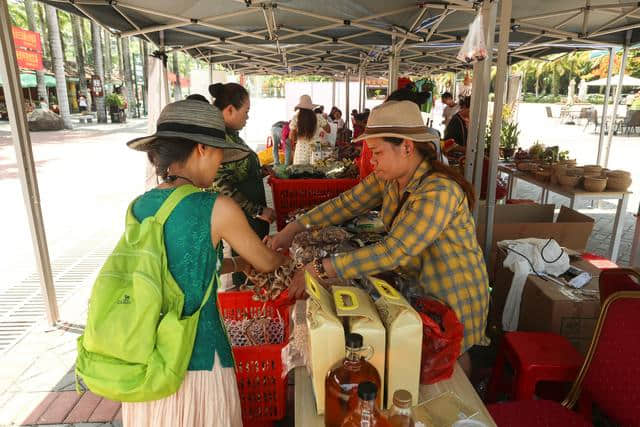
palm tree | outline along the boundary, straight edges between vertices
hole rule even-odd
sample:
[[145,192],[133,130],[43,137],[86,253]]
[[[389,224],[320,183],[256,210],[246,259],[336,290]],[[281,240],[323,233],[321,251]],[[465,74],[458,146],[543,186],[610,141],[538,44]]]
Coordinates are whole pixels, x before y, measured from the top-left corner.
[[[101,81],[104,89],[104,73],[102,51],[101,28],[93,21],[91,21],[93,51],[95,68],[95,75],[97,75]],[[96,106],[98,123],[107,123],[107,116],[105,106],[104,96],[96,96]]]
[[148,57],[147,44],[141,37],[139,40],[141,59],[142,59],[143,81],[142,93],[143,101],[143,111],[145,116],[147,113],[147,97],[148,89],[147,91],[148,81]]
[[536,61],[535,70],[535,96],[537,97],[539,96],[540,82],[541,79],[545,73],[545,66],[546,64],[542,61]]
[[173,68],[176,78],[176,82],[174,86],[174,95],[175,101],[178,101],[182,99],[182,95],[180,83],[180,74],[178,60],[178,55],[176,51],[174,51],[172,57]]
[[48,30],[45,17],[44,10],[44,6],[38,2],[37,5],[37,9],[40,21],[41,28],[42,30],[42,34],[44,38],[43,43],[43,47],[44,57],[52,58],[51,52],[52,52],[50,39],[48,35]]
[[112,58],[111,39],[109,31],[105,31],[104,36],[104,45],[105,51],[104,53],[105,83],[111,83],[112,62]]
[[130,41],[129,37],[125,37],[120,39],[121,43],[121,48],[123,68],[123,80],[125,85],[129,114],[132,117],[134,117],[136,110],[135,105],[135,101],[132,77],[132,73],[130,49],[129,42]]
[[[36,70],[37,90],[38,99],[43,97],[48,104],[48,96],[45,84],[45,76],[43,68],[42,70]],[[24,3],[27,17],[28,25],[30,31],[38,32],[36,25],[35,15],[33,7],[33,0],[25,0]],[[44,40],[42,44],[44,47]]]
[[72,129],[71,117],[69,105],[69,100],[67,94],[66,79],[64,65],[64,58],[60,39],[60,35],[57,16],[57,9],[47,4],[46,7],[48,31],[51,43],[53,67],[56,81],[56,91],[60,115],[64,123],[65,128]]
[[71,17],[73,38],[76,56],[77,68],[79,79],[79,89],[81,94],[87,99],[89,99],[88,95],[87,82],[85,68],[85,62],[84,45],[81,33],[81,18],[74,14]]

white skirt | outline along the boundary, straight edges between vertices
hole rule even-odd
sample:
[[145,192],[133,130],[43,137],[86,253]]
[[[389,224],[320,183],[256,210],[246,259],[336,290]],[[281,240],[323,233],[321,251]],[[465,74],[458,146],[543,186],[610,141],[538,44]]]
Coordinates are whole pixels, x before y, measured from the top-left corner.
[[223,368],[216,353],[214,368],[210,371],[188,371],[182,384],[178,391],[172,395],[160,400],[145,402],[123,402],[122,407],[123,427],[242,427],[241,407],[234,368]]

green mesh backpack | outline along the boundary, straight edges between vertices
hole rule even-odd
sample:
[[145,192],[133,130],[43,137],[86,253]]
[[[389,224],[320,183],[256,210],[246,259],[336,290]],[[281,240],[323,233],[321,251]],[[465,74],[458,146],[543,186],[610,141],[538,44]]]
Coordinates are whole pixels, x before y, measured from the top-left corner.
[[133,202],[128,207],[125,232],[102,268],[94,284],[90,298],[87,322],[83,335],[78,338],[77,345],[76,376],[81,379],[93,393],[115,401],[137,402],[161,399],[176,392],[184,379],[193,349],[200,311],[211,294],[216,273],[209,285],[199,309],[189,317],[182,317],[184,294],[168,270],[167,258],[163,235],[163,226],[172,211],[183,198],[200,190],[190,185],[183,185],[174,190],[161,206],[155,215],[138,222],[132,212]]

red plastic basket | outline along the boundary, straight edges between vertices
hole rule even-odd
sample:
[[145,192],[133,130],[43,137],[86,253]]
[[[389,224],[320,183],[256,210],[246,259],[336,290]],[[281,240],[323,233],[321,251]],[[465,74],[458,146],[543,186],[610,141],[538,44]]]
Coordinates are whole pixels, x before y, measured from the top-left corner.
[[281,230],[286,224],[287,215],[291,212],[301,208],[308,208],[313,207],[325,201],[333,198],[356,185],[360,181],[357,179],[281,179],[270,176],[268,181],[272,189],[274,205],[277,216],[277,229]]
[[254,318],[264,314],[269,317],[276,318],[280,315],[284,322],[285,339],[283,343],[279,344],[237,347],[232,347],[235,363],[236,375],[242,410],[243,424],[249,426],[268,425],[267,421],[275,421],[284,418],[286,411],[286,377],[282,378],[282,367],[281,350],[289,341],[289,315],[288,296],[284,295],[274,302],[264,303],[252,300],[253,292],[223,292],[218,294],[219,303],[221,314],[224,319],[233,319]]

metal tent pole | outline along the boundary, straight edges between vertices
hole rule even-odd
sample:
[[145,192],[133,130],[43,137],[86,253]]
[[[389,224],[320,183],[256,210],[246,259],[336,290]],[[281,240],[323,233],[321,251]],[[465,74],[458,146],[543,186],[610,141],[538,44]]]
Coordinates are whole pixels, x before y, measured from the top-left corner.
[[46,309],[47,319],[50,325],[55,325],[59,319],[59,313],[56,298],[45,230],[40,201],[36,170],[26,116],[23,109],[24,101],[20,81],[20,71],[17,63],[16,52],[12,37],[11,19],[6,1],[0,1],[0,76],[3,82],[3,86],[16,155],[17,165],[30,227],[36,262],[40,278],[41,290],[46,302]]
[[[350,99],[349,98],[350,93],[349,90],[350,72],[348,68],[345,71],[345,95],[346,101],[345,114],[345,118],[348,119],[350,118],[350,114],[349,103]],[[345,120],[345,124],[349,122],[349,120]]]
[[496,77],[494,107],[493,112],[489,172],[488,176],[486,230],[484,251],[485,259],[488,263],[492,249],[493,231],[495,214],[496,198],[496,186],[491,184],[496,181],[499,154],[500,136],[500,132],[502,125],[502,111],[504,103],[507,72],[508,68],[507,55],[510,27],[510,22],[512,11],[512,0],[500,0],[501,9],[500,14],[500,27]]
[[[336,81],[335,76],[332,80],[332,109],[334,105],[335,107],[336,105]],[[347,118],[348,113],[348,112],[345,112],[347,115],[342,115]]]
[[[470,110],[470,121],[467,135],[465,159],[465,179],[470,182],[472,182],[475,162],[475,154],[479,121],[480,97],[480,89],[484,68],[481,63],[475,62],[473,66],[472,89],[472,94]],[[456,91],[455,87],[456,85],[454,76],[454,97]]]
[[367,89],[366,80],[367,76],[366,72],[366,68],[363,68],[362,73],[362,109],[364,110],[366,107],[367,93]]
[[488,102],[488,98],[490,86],[490,79],[495,33],[497,9],[497,2],[492,2],[487,10],[486,31],[486,45],[488,54],[482,65],[484,67],[483,76],[483,80],[480,85],[479,118],[476,147],[476,162],[474,182],[476,201],[473,212],[474,220],[478,218],[479,207],[484,161],[484,151],[485,143],[484,138],[487,118]]
[[[628,30],[626,35],[626,39],[623,51],[622,61],[620,67],[619,79],[615,95],[611,121],[605,150],[604,161],[604,167],[607,168],[608,164],[612,141],[614,128],[616,119],[617,110],[622,90],[624,74],[628,57],[629,47],[631,39],[632,31]],[[611,64],[609,68],[612,68]]]
[[[607,120],[608,102],[610,94],[611,85],[611,81],[613,66],[609,66],[607,74],[607,80],[602,111],[601,124],[598,147],[597,158],[597,164],[601,165],[602,154],[604,141],[605,129],[605,125]],[[609,48],[609,64],[613,64],[615,56],[613,48]]]

